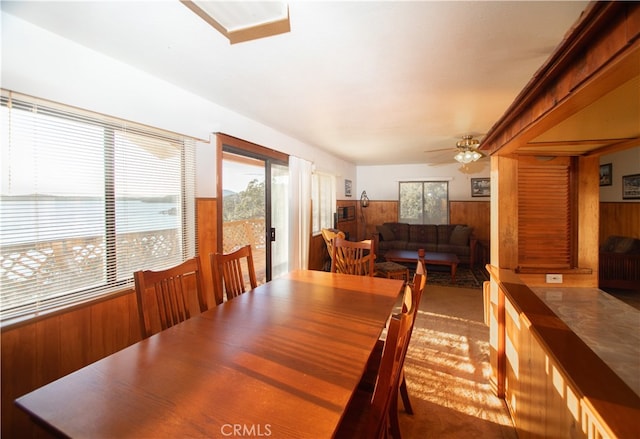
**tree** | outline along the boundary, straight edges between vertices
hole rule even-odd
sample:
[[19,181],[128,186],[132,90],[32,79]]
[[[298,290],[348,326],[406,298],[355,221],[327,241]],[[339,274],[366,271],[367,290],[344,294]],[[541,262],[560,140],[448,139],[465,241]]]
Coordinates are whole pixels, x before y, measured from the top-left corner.
[[232,193],[223,197],[223,221],[234,221],[258,218],[264,218],[265,214],[265,182],[254,179],[248,183],[246,189],[237,193]]

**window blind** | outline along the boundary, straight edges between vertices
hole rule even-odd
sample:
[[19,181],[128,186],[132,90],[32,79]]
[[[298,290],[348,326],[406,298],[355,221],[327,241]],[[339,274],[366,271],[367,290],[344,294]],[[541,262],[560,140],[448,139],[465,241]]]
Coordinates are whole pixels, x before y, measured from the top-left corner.
[[571,240],[570,165],[568,161],[558,158],[550,164],[545,163],[539,164],[521,163],[518,168],[518,261],[520,267],[571,268]]
[[0,198],[0,315],[3,320],[72,304],[131,286],[133,272],[140,269],[157,269],[176,264],[195,253],[195,180],[194,139],[133,123],[2,90],[1,100],[2,122],[2,180]]

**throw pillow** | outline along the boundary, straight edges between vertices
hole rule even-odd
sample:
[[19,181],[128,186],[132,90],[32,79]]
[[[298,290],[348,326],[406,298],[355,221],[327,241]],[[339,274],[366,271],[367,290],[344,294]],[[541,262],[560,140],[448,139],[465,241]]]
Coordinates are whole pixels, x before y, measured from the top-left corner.
[[471,227],[457,225],[454,229],[451,234],[449,241],[449,245],[466,246],[469,244],[469,237],[471,233]]
[[388,226],[384,225],[378,225],[377,224],[376,229],[380,234],[382,236],[382,240],[385,241],[392,241],[396,238],[393,232]]

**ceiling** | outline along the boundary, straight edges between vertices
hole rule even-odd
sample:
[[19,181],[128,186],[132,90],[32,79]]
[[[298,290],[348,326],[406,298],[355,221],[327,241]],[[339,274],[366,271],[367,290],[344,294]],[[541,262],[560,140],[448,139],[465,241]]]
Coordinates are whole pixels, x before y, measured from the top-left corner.
[[467,133],[483,138],[562,40],[588,4],[583,1],[497,1],[381,1],[295,1],[289,3],[290,32],[234,44],[178,0],[148,1],[27,1],[1,1],[3,11],[131,65],[315,147],[320,148],[357,165],[453,162],[455,142]]

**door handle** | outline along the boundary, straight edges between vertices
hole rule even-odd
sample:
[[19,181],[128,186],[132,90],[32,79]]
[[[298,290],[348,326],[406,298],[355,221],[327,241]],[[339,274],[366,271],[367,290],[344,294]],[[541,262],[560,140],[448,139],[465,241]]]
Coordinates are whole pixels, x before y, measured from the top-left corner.
[[276,240],[276,230],[275,228],[271,228],[270,231],[270,240],[271,242],[275,242]]

